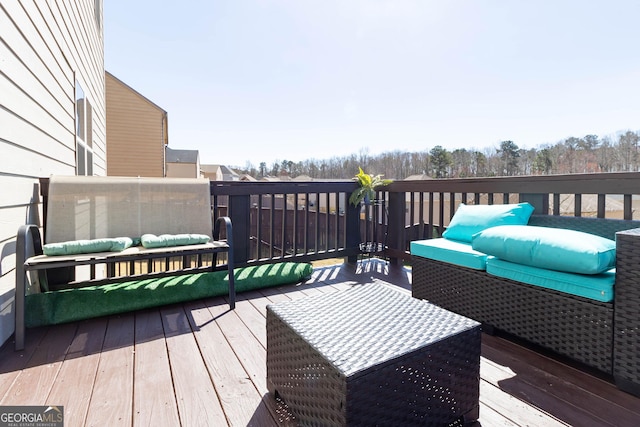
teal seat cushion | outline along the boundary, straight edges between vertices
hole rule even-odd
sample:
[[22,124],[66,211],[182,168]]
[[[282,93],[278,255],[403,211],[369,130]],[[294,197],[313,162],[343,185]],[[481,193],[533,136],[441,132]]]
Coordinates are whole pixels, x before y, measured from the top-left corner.
[[489,228],[473,236],[472,244],[473,249],[499,258],[503,260],[535,267],[580,274],[597,274],[606,271],[615,266],[616,249],[615,241],[587,233],[571,230],[545,227],[508,225]]
[[443,234],[444,238],[466,242],[471,242],[473,235],[485,229],[496,226],[503,225],[526,225],[530,217],[534,210],[533,206],[528,203],[518,203],[520,204],[486,205],[470,205],[460,204],[451,220],[449,225]]
[[119,237],[117,238],[108,238],[85,240],[78,240],[55,243],[51,243],[43,245],[43,253],[48,256],[52,256],[71,255],[87,253],[108,252],[119,252],[133,245],[133,240],[128,237]]
[[207,243],[210,239],[209,235],[199,234],[174,234],[176,235],[165,234],[157,236],[152,234],[143,234],[140,239],[142,246],[146,248],[157,248],[179,246],[198,244]]
[[602,302],[612,302],[614,294],[615,267],[599,274],[589,275],[570,273],[517,264],[489,256],[486,262],[486,270],[488,274],[516,281],[546,288]]
[[426,258],[454,264],[465,267],[478,270],[485,270],[485,267],[487,255],[474,250],[469,243],[440,238],[434,239],[412,241],[410,244],[410,251],[412,255],[420,256]]

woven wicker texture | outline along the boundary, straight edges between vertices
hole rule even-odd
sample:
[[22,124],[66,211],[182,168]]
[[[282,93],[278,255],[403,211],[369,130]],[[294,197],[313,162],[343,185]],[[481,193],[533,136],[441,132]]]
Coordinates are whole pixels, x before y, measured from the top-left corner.
[[612,361],[613,306],[609,303],[592,302],[582,298],[489,275],[485,272],[452,265],[419,257],[412,257],[412,292],[414,297],[424,299],[455,312],[508,332],[611,374]]
[[640,228],[621,232],[616,235],[617,249],[616,282],[615,286],[614,339],[614,377],[619,387],[636,395],[640,396]]
[[614,240],[616,232],[636,228],[640,228],[640,221],[631,221],[627,220],[564,216],[546,215],[532,215],[529,221],[528,225],[537,226],[542,226],[556,228],[562,228],[585,232]]
[[568,228],[595,234],[617,240],[617,270],[614,303],[604,303],[488,275],[484,272],[418,257],[412,257],[412,293],[414,297],[424,299],[447,309],[508,332],[615,376],[620,388],[640,396],[640,241],[639,230],[616,232],[640,225],[640,221],[548,216],[532,216],[529,225]]
[[448,425],[466,416],[466,421],[473,421],[477,416],[479,389],[480,332],[478,323],[402,293],[381,284],[371,284],[340,292],[269,305],[267,313],[267,377],[270,389],[283,399],[303,425]]

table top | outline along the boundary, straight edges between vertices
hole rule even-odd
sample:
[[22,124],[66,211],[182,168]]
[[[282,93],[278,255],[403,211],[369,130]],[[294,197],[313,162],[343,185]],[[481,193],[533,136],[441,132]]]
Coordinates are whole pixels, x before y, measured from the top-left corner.
[[478,322],[451,312],[380,283],[353,286],[352,289],[268,305],[268,309],[290,327],[335,367],[347,376],[352,375],[449,337],[480,326]]

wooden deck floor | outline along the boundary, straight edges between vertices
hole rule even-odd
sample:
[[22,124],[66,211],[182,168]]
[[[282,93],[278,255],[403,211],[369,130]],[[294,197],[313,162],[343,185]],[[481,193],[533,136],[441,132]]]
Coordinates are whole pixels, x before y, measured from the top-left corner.
[[[381,280],[408,290],[410,286],[410,269],[398,267],[388,268],[383,262],[367,261],[357,266],[342,264],[317,267],[311,280],[305,283],[240,294],[236,310],[231,313],[223,297],[50,327],[27,330],[26,350],[14,353],[12,341],[0,348],[0,405],[64,405],[65,426],[192,426],[253,425],[257,426],[296,425],[291,415],[268,394],[265,379],[266,332],[265,327],[266,304],[344,289],[353,285]],[[503,338],[483,334],[481,369],[481,405],[479,426],[640,426],[640,399],[618,390],[609,382]]]

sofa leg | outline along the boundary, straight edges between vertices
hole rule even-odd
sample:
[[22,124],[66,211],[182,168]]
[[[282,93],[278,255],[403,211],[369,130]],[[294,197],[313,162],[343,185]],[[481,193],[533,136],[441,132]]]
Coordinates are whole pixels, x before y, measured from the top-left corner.
[[491,325],[483,323],[481,326],[481,330],[485,333],[492,336],[495,335],[495,327],[494,327]]
[[617,387],[621,390],[631,394],[635,396],[640,397],[640,384],[635,383],[627,379],[618,376],[614,376],[614,381]]
[[470,411],[463,415],[463,424],[464,426],[468,426],[472,425],[478,421],[479,417],[479,405],[477,405]]

